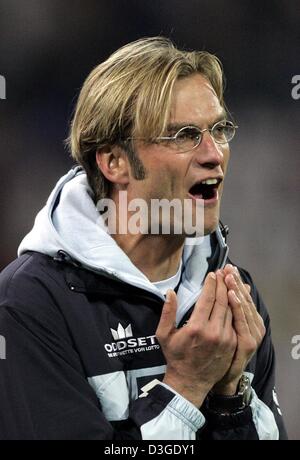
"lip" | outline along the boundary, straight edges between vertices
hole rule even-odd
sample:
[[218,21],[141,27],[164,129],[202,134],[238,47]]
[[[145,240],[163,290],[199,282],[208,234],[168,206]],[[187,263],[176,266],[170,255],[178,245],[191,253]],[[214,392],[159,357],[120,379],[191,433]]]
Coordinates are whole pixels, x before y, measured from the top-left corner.
[[202,182],[210,179],[214,179],[218,181],[217,187],[219,187],[222,182],[223,182],[224,178],[224,176],[223,175],[220,175],[216,176],[210,176],[204,177],[200,179],[195,181],[192,185],[193,187],[196,184],[200,184]]
[[198,198],[192,194],[188,193],[189,198],[190,198],[196,202],[203,201],[205,207],[212,207],[216,205],[219,201],[219,190],[222,184],[224,179],[224,175],[220,175],[216,176],[209,176],[200,180],[196,181],[193,185],[200,183],[205,180],[210,179],[217,179],[218,183],[216,184],[215,191],[215,196],[212,198],[208,199]]
[[212,207],[216,205],[219,202],[219,198],[218,187],[215,192],[215,196],[212,198],[208,199],[198,198],[188,193],[189,198],[190,198],[196,202],[203,201],[205,207]]

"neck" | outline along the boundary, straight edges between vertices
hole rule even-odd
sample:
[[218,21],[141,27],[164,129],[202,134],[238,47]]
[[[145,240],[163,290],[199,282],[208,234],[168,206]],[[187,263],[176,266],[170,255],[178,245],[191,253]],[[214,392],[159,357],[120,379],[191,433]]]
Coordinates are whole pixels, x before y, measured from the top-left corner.
[[160,281],[174,276],[178,271],[182,255],[185,238],[183,235],[176,235],[156,234],[130,233],[128,230],[123,232],[121,224],[127,222],[126,230],[128,227],[128,222],[133,213],[128,211],[128,204],[131,198],[130,193],[126,198],[125,204],[120,202],[120,193],[114,193],[112,198],[116,206],[116,233],[111,235],[120,247],[130,259],[133,264],[152,282]]
[[172,238],[166,235],[131,235],[127,234],[125,235],[120,234],[114,235],[114,239],[136,267],[152,282],[160,281],[174,276],[178,270],[182,255],[184,240],[180,239]]

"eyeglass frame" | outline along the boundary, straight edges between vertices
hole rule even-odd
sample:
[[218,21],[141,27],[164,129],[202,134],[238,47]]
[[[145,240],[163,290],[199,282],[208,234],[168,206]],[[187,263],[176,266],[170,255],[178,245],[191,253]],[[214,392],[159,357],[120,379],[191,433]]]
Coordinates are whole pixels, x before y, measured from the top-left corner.
[[[150,142],[154,143],[157,141],[174,141],[178,147],[178,143],[175,142],[180,132],[187,128],[193,128],[199,132],[199,141],[191,149],[180,151],[182,153],[185,153],[195,149],[200,145],[203,138],[203,133],[207,131],[209,132],[212,138],[216,143],[220,145],[228,143],[234,138],[238,125],[235,125],[232,121],[226,120],[219,120],[210,128],[205,128],[201,130],[200,128],[194,125],[187,125],[182,127],[178,130],[174,136],[161,136],[154,139]],[[233,129],[233,133],[232,137],[228,140],[219,142],[212,133],[216,126],[224,122],[230,125]],[[139,138],[129,137],[125,139],[125,141],[136,140],[145,140],[145,138]]]

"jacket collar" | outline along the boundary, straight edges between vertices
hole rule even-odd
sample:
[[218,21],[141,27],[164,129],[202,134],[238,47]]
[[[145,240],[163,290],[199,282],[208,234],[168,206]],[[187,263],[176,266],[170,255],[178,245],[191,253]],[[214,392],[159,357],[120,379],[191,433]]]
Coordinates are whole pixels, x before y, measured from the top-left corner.
[[[155,294],[143,289],[135,287],[104,271],[101,273],[92,271],[82,267],[80,263],[74,259],[67,253],[63,250],[59,250],[54,258],[55,263],[63,264],[64,268],[64,274],[66,283],[71,291],[80,293],[93,294],[101,293],[114,296],[125,292],[129,295],[142,296],[153,299],[154,298],[162,302]],[[227,226],[225,226],[220,222],[219,230],[210,235],[212,251],[211,257],[208,260],[208,272],[217,270],[225,265],[227,259],[228,247],[226,244],[226,240],[229,230]]]

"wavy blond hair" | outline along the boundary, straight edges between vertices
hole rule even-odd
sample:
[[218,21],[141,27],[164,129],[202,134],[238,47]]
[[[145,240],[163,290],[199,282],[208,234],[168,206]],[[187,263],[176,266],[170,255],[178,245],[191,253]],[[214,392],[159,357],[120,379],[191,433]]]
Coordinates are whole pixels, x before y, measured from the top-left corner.
[[[177,49],[170,39],[162,37],[153,37],[140,39],[126,45],[115,52],[105,61],[96,67],[90,74],[84,83],[77,102],[68,140],[72,156],[85,169],[90,184],[95,194],[96,201],[109,195],[109,183],[98,168],[96,161],[96,151],[106,145],[122,144],[122,140],[128,136],[137,137],[142,137],[150,141],[155,137],[163,135],[169,119],[172,91],[176,80],[186,77],[198,72],[207,78],[216,92],[222,106],[225,107],[223,96],[224,85],[222,65],[217,57],[205,51],[185,51]],[[132,149],[126,149],[132,166],[138,178],[138,170],[142,168]]]

